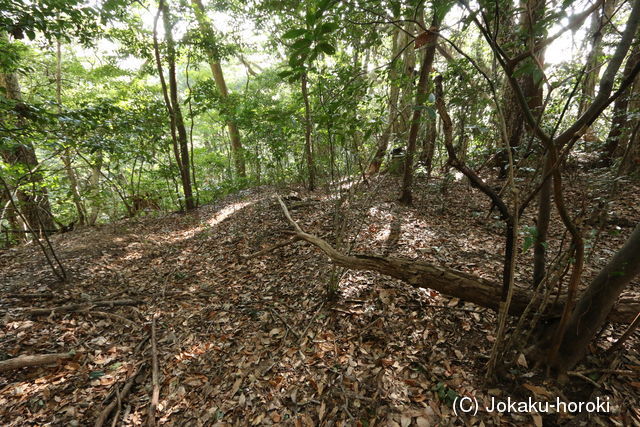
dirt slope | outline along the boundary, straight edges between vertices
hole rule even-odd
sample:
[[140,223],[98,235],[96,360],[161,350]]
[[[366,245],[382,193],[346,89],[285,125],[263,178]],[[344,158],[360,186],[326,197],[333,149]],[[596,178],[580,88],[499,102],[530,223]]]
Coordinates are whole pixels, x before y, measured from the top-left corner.
[[[151,390],[150,319],[157,314],[157,343],[160,373],[159,425],[257,425],[279,423],[302,425],[346,425],[525,424],[550,423],[592,425],[596,418],[605,423],[640,422],[639,376],[609,374],[601,389],[595,390],[583,379],[572,377],[563,394],[567,400],[590,400],[608,395],[616,412],[597,415],[544,415],[485,413],[456,417],[450,406],[456,396],[475,396],[481,403],[510,395],[520,399],[556,396],[556,385],[528,367],[524,358],[502,385],[484,385],[482,375],[493,338],[495,319],[493,312],[425,290],[417,290],[375,274],[336,271],[317,250],[301,242],[275,250],[271,255],[244,260],[243,256],[286,239],[288,227],[274,197],[275,189],[263,187],[242,192],[188,215],[150,216],[54,236],[52,240],[73,280],[57,284],[35,245],[0,252],[1,311],[0,356],[5,358],[28,354],[76,351],[75,358],[55,366],[0,372],[0,424],[5,425],[90,425],[132,374],[141,368],[130,393],[114,410],[125,425],[146,424]],[[337,218],[334,212],[336,194],[299,194],[288,202],[297,221],[305,229],[353,251],[418,257],[496,280],[501,264],[501,225],[498,219],[485,220],[489,203],[461,182],[453,183],[443,196],[439,181],[418,184],[415,208],[402,207],[395,203],[397,183],[388,176],[356,191]],[[586,278],[591,277],[632,229],[610,223],[590,258]],[[30,316],[26,310],[88,301],[136,299],[136,306],[92,307],[82,312]],[[637,334],[611,367],[640,374]],[[640,218],[637,205],[621,200],[612,204],[612,212],[631,221]],[[530,250],[522,256],[517,277],[524,282],[530,277]],[[599,344],[603,349],[622,332],[609,326]],[[339,276],[337,297],[329,301],[326,296],[332,274]],[[579,211],[590,199],[575,195],[574,208]]]

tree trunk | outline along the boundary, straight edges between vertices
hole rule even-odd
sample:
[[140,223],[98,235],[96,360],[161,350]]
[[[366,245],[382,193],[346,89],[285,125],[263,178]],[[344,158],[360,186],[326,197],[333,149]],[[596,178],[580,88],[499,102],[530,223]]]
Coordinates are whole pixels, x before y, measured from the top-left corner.
[[[16,195],[24,215],[29,225],[33,230],[42,232],[55,229],[46,187],[44,187],[42,176],[40,172],[34,171],[39,166],[35,151],[30,141],[15,141],[14,145],[3,148],[0,153],[5,161],[12,165],[22,165],[29,171],[26,178],[28,184],[21,186]],[[15,73],[0,74],[0,87],[4,88],[6,98],[20,104],[22,99],[19,83]],[[2,37],[7,39],[6,35]]]
[[570,318],[555,367],[561,371],[565,371],[571,368],[582,359],[586,353],[588,345],[603,325],[621,293],[634,277],[640,274],[640,224],[638,224],[623,246],[600,272],[581,297]]
[[[61,157],[67,177],[69,181],[71,195],[77,212],[78,220],[79,225],[86,225],[86,218],[85,209],[80,195],[78,189],[78,182],[76,174],[73,168],[69,150],[66,146],[61,153]],[[62,89],[61,52],[61,43],[59,38],[56,43],[56,97],[58,113],[61,113],[62,109],[62,102],[61,93]]]
[[100,204],[95,201],[94,198],[97,194],[99,190],[100,177],[103,160],[102,151],[97,151],[94,162],[91,165],[91,174],[89,178],[89,185],[88,185],[90,194],[94,196],[90,200],[91,207],[88,213],[88,217],[87,221],[88,225],[95,225],[100,211]]
[[[514,149],[520,146],[525,134],[525,123],[524,114],[519,104],[516,92],[512,86],[507,84],[504,90],[504,101],[503,108],[509,148],[515,153]],[[531,35],[527,43],[534,45],[540,40],[541,34],[536,34],[536,29],[539,21],[544,15],[544,0],[524,0],[525,8],[521,15],[519,25],[522,33]],[[540,70],[537,78],[535,73],[529,72],[518,78],[519,85],[536,120],[540,117],[543,99],[542,94],[542,79]],[[518,38],[518,31],[511,11],[507,10],[504,14],[502,26],[505,30],[504,39],[500,42],[500,46],[512,46],[507,51],[512,57],[522,42]],[[500,169],[499,174],[499,179],[505,179],[507,175],[506,169],[508,165],[508,156],[505,149],[500,149],[497,157]],[[540,50],[536,55],[536,62],[531,58],[526,59],[520,66],[531,66],[537,69],[544,63],[544,50]]]
[[187,133],[180,107],[177,90],[175,45],[172,34],[173,27],[171,21],[169,9],[164,0],[160,0],[159,6],[159,10],[162,14],[166,42],[168,69],[169,91],[167,95],[158,51],[156,50],[156,58],[163,88],[166,106],[170,116],[170,124],[172,128],[172,137],[174,144],[174,153],[180,171],[181,179],[185,200],[185,206],[187,210],[191,210],[195,208],[195,204],[192,192],[190,169],[190,160]]
[[301,77],[301,88],[305,110],[304,122],[305,120],[305,154],[307,166],[308,180],[308,187],[309,191],[315,191],[315,169],[313,151],[311,133],[312,135],[312,128],[311,115],[307,83],[307,73],[305,70]]
[[389,142],[397,116],[398,101],[400,90],[398,79],[398,62],[396,57],[400,50],[399,41],[400,30],[394,27],[392,39],[392,60],[396,60],[391,65],[389,71],[389,92],[388,119],[387,124],[379,140],[376,151],[367,171],[368,174],[375,174],[379,172],[383,159],[388,147]]
[[578,106],[578,117],[585,112],[595,96],[595,88],[600,72],[602,65],[602,53],[603,55],[602,41],[605,27],[611,18],[615,5],[615,0],[606,0],[602,9],[598,9],[592,14],[588,37],[591,41],[591,49],[587,57],[585,74],[582,81],[581,94],[580,102]]
[[[539,201],[536,225],[536,232],[534,242],[534,258],[533,287],[537,286],[543,279],[546,273],[546,254],[548,231],[550,222],[552,189],[552,178],[549,176],[542,184],[539,195]],[[547,177],[551,171],[553,164],[550,154],[547,153],[544,158],[544,165],[542,171],[542,178]]]
[[[624,147],[626,142],[630,136],[631,130],[628,125],[629,121],[629,116],[628,112],[630,99],[638,85],[636,80],[633,88],[629,87],[616,99],[614,103],[610,130],[603,150],[602,161],[603,166],[610,166],[620,147]],[[625,76],[630,75],[632,71],[640,61],[640,44],[636,44],[633,48],[631,53],[625,64],[623,72]]]
[[421,68],[418,86],[416,90],[415,104],[413,114],[407,145],[403,175],[402,191],[400,201],[404,204],[408,205],[412,204],[413,163],[416,147],[416,142],[420,126],[420,121],[421,113],[427,99],[427,91],[429,78],[435,54],[440,23],[440,19],[437,13],[434,13],[432,24],[427,36],[426,49]]
[[[208,42],[206,51],[213,76],[220,97],[225,101],[229,99],[229,93],[221,66],[219,56],[215,48],[211,45],[213,38],[213,28],[206,14],[201,0],[192,0],[192,6],[201,31]],[[227,117],[227,126],[231,143],[231,149],[233,154],[236,174],[242,178],[246,177],[245,160],[241,140],[240,133],[234,119]]]

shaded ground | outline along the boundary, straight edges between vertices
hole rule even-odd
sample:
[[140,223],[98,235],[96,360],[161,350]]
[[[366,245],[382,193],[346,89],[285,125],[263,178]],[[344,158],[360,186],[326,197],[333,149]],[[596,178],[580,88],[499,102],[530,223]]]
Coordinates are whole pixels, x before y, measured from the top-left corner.
[[[125,426],[146,423],[151,390],[149,337],[150,319],[158,314],[158,345],[161,382],[158,423],[170,425],[257,425],[279,423],[302,425],[426,425],[557,424],[580,425],[640,423],[639,376],[589,374],[601,388],[573,376],[563,390],[562,399],[586,401],[608,396],[613,413],[543,415],[486,413],[456,417],[450,406],[456,396],[472,396],[489,405],[491,397],[541,400],[559,395],[556,383],[544,379],[522,359],[507,384],[484,385],[482,377],[495,330],[495,313],[431,291],[414,289],[401,282],[370,273],[336,271],[315,248],[300,242],[248,260],[241,257],[286,239],[288,227],[274,197],[275,190],[261,186],[188,214],[141,218],[55,236],[53,242],[73,278],[69,283],[56,283],[35,246],[25,246],[0,253],[2,308],[1,357],[76,350],[76,358],[56,366],[0,373],[0,424],[5,425],[90,425],[97,418],[109,393],[120,388],[139,366],[144,367],[129,396],[119,404],[118,418]],[[438,263],[492,279],[499,277],[502,261],[502,225],[496,217],[487,218],[489,203],[465,184],[455,181],[443,195],[440,180],[417,184],[413,209],[396,204],[398,183],[386,176],[345,201],[341,215],[335,216],[336,195],[298,193],[305,203],[291,200],[292,214],[303,229],[356,252],[409,256]],[[640,215],[637,202],[621,199],[609,206],[613,216],[631,221],[627,224],[608,223],[597,241],[584,277],[592,277],[628,235]],[[28,317],[25,310],[99,299],[139,299],[135,307],[103,307],[92,310],[116,314],[133,322],[89,312]],[[640,372],[637,332],[620,354],[595,366]],[[600,190],[577,176],[575,188],[592,188],[588,196],[569,191],[569,198],[576,211],[584,208],[586,216]],[[517,277],[525,284],[530,276],[531,250],[521,256]],[[622,331],[608,326],[597,345],[605,349]],[[40,293],[54,296],[32,299],[3,297],[8,294]],[[332,275],[339,278],[337,298],[327,300]]]

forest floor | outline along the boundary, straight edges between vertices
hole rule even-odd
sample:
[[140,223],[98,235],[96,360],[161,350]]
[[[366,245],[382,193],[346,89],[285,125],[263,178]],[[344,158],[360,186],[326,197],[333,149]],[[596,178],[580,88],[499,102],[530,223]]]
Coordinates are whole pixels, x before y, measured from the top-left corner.
[[[242,257],[289,238],[289,227],[274,196],[291,194],[293,190],[261,187],[240,192],[189,214],[154,214],[52,236],[52,242],[72,279],[65,283],[55,281],[36,245],[27,245],[0,252],[0,359],[24,355],[75,351],[73,358],[51,366],[0,372],[0,424],[7,426],[34,425],[92,425],[110,401],[115,403],[112,414],[122,426],[147,424],[152,387],[151,323],[154,316],[159,379],[158,424],[171,425],[371,425],[630,425],[640,423],[640,339],[638,331],[612,359],[597,357],[578,367],[591,382],[573,375],[562,387],[532,367],[523,356],[500,384],[485,384],[483,376],[495,333],[496,315],[490,311],[434,291],[418,289],[375,273],[335,270],[324,255],[308,243],[298,242],[248,260]],[[502,262],[502,224],[495,215],[488,216],[489,202],[461,180],[449,183],[443,195],[441,179],[417,180],[414,208],[397,204],[399,183],[395,177],[382,176],[368,186],[361,184],[342,205],[340,216],[335,214],[336,193],[299,191],[288,200],[292,215],[304,230],[336,243],[336,236],[342,236],[342,249],[361,253],[413,257],[499,281]],[[603,266],[640,218],[639,187],[628,184],[625,197],[610,202],[611,217],[586,261],[585,283]],[[482,408],[494,398],[505,402],[508,395],[517,400],[592,401],[609,398],[611,412],[595,414],[526,414],[489,412]],[[592,209],[604,193],[589,176],[573,176],[567,199],[575,211]],[[456,396],[474,396],[482,409],[475,415],[454,415],[451,405]],[[519,257],[516,280],[524,286],[531,276],[531,249]],[[89,304],[78,311],[35,316],[28,310],[63,306],[74,303]],[[620,334],[622,328],[606,327],[594,350],[606,349]],[[96,300],[135,300],[135,305],[115,306],[90,304]],[[336,297],[326,298],[332,274],[339,279]],[[631,371],[639,375],[602,374],[602,368]],[[137,373],[126,396],[122,386]],[[551,235],[563,229],[555,217]],[[522,225],[533,225],[531,216]],[[636,280],[631,291],[640,289]]]

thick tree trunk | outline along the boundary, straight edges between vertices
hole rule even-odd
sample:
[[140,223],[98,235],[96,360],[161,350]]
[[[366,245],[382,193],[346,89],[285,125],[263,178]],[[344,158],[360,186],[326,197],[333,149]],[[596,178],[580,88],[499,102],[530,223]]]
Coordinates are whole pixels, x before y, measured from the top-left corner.
[[400,201],[404,204],[408,205],[412,204],[413,165],[416,148],[416,142],[420,127],[420,123],[421,113],[427,99],[427,92],[429,77],[435,55],[440,21],[437,13],[434,13],[431,27],[427,36],[426,49],[421,67],[419,80],[416,92],[415,103],[407,145],[403,175],[402,191]]
[[[218,92],[221,98],[226,101],[229,97],[229,94],[221,65],[219,56],[211,44],[214,35],[212,25],[206,15],[204,7],[201,0],[192,0],[192,6],[201,31],[209,41],[206,52],[208,57],[209,63]],[[231,148],[234,159],[235,169],[237,176],[244,178],[246,174],[244,154],[241,141],[240,133],[236,124],[232,118],[227,118],[227,126],[231,143]]]
[[304,146],[307,166],[308,182],[308,187],[309,191],[315,191],[315,168],[312,141],[312,127],[310,105],[308,93],[307,78],[307,73],[306,71],[302,73],[301,82],[301,88],[305,110],[305,114],[304,118],[305,122],[305,148]]
[[621,293],[634,277],[640,274],[640,224],[638,224],[623,246],[600,272],[582,295],[572,314],[565,333],[555,367],[562,371],[570,369],[583,358],[586,353],[588,345],[605,322]]
[[[12,165],[22,165],[29,171],[26,177],[28,184],[21,186],[16,195],[23,213],[31,228],[35,231],[53,230],[56,228],[53,219],[49,202],[47,189],[44,187],[41,172],[32,172],[38,168],[38,162],[35,151],[30,141],[15,141],[14,145],[1,150],[2,159]],[[5,92],[4,96],[9,99],[20,103],[22,99],[19,82],[15,73],[0,74],[0,87],[4,88]]]
[[[504,101],[503,108],[508,141],[508,145],[512,151],[519,147],[525,135],[525,121],[524,114],[519,105],[516,92],[512,86],[507,84],[504,90]],[[536,34],[537,23],[544,15],[544,0],[527,0],[523,1],[525,10],[521,14],[519,26],[521,33],[530,35],[529,44],[534,46],[540,39],[542,34]],[[542,101],[542,80],[540,76],[536,81],[536,74],[529,72],[518,78],[518,82],[527,101],[529,107],[537,120],[541,113]],[[519,31],[515,24],[512,13],[508,10],[504,13],[502,25],[505,29],[504,40],[500,42],[501,46],[511,46],[511,49],[507,49],[507,53],[511,54],[515,53],[521,42],[518,38]],[[498,159],[500,169],[499,178],[503,179],[507,177],[508,156],[504,148],[499,150]],[[527,63],[536,69],[544,63],[544,49],[536,53],[536,61],[530,58],[526,59],[522,66]],[[542,71],[537,74],[541,75]]]

